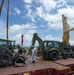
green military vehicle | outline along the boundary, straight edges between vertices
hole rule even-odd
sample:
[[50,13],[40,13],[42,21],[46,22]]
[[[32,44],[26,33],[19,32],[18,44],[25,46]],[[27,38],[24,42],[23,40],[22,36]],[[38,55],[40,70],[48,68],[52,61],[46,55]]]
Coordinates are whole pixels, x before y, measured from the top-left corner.
[[56,60],[60,57],[58,56],[60,56],[64,57],[62,58],[74,57],[74,51],[72,47],[71,47],[69,43],[62,42],[56,41],[52,41],[48,40],[44,41],[36,34],[38,33],[34,33],[32,41],[32,45],[33,47],[36,41],[37,40],[39,44],[40,52],[40,54],[45,58],[43,59]]
[[0,66],[5,66],[12,62],[13,56],[13,50],[15,46],[15,41],[3,39],[0,39]]

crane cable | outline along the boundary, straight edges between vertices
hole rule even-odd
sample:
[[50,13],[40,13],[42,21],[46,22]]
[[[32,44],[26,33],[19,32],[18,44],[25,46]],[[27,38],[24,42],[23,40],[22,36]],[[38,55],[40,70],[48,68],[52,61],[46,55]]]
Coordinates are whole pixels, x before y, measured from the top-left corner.
[[73,24],[74,24],[74,20],[73,22],[69,17],[67,19]]

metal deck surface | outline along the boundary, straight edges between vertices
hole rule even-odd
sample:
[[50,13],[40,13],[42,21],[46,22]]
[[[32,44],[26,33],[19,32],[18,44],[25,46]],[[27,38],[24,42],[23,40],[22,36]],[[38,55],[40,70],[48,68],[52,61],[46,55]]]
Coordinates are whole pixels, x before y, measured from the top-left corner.
[[68,65],[74,64],[74,58],[70,58],[66,59],[60,59],[55,61],[56,63],[67,66]]
[[[22,66],[24,67],[19,67],[9,66],[2,68],[0,68],[0,75],[7,75],[19,73],[23,73],[37,70],[51,68],[59,71],[67,69],[69,67],[63,66],[61,65],[51,61],[44,61],[43,59],[39,58],[36,59],[36,63],[30,63],[32,62],[31,58],[28,58],[27,61],[29,64],[27,65]],[[66,64],[68,62],[69,64],[70,59],[66,60],[63,61],[62,59],[60,60],[55,61],[58,62]],[[74,60],[73,59],[73,61],[74,61]],[[72,61],[72,63],[73,63],[73,62]]]
[[70,67],[71,71],[74,71],[74,58],[70,58],[66,59],[60,59],[54,62],[61,65]]

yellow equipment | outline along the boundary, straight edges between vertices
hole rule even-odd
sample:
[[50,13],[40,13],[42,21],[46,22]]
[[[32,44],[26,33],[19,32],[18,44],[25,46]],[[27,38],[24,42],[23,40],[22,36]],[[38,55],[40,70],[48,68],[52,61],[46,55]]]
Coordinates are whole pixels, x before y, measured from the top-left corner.
[[71,28],[70,30],[69,24],[67,22],[67,16],[66,18],[63,14],[62,16],[63,26],[63,34],[62,41],[68,43],[70,38],[69,32],[74,30],[74,28]]

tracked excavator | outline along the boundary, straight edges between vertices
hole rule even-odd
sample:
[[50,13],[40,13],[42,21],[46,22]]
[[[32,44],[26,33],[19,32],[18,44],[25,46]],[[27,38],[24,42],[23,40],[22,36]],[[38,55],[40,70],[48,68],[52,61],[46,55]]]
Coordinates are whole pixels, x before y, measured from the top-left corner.
[[[63,14],[62,16],[63,20],[63,24],[64,34],[62,40],[62,42],[57,41],[47,40],[43,41],[37,34],[38,33],[34,33],[33,35],[32,42],[32,46],[34,46],[36,41],[38,41],[39,45],[40,53],[43,57],[44,59],[53,60],[53,61],[56,60],[61,56],[65,59],[69,58],[70,57],[74,57],[74,51],[72,47],[70,46],[69,41],[69,31],[70,31],[74,30],[74,28],[67,30],[66,31],[67,28],[65,26],[65,22],[68,26],[67,27],[69,26],[67,23],[66,19],[63,18],[65,18]],[[66,28],[66,29],[65,30],[65,28]]]

